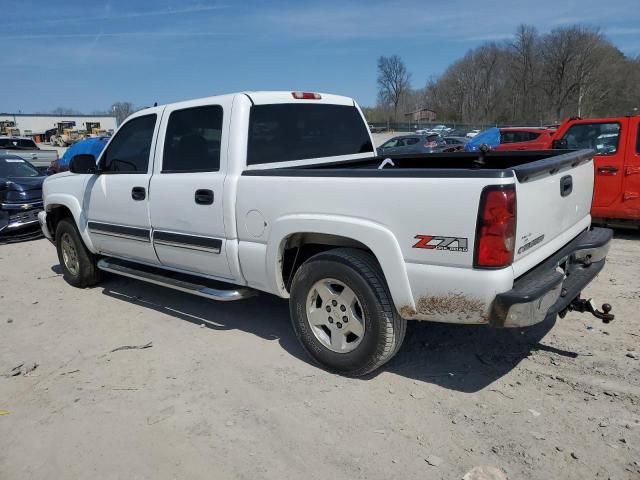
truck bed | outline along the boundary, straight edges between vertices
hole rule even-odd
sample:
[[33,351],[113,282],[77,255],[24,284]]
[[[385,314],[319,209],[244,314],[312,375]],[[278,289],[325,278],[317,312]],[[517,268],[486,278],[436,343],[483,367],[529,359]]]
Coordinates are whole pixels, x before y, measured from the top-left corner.
[[[473,152],[453,152],[449,153],[378,156],[362,159],[329,163],[311,164],[278,168],[245,170],[242,175],[253,176],[305,176],[324,177],[341,176],[368,177],[374,176],[387,177],[414,177],[491,178],[502,178],[516,176],[521,183],[540,175],[556,173],[563,168],[574,167],[592,159],[594,152],[590,150],[547,150],[545,151],[522,151],[490,152],[484,155]],[[392,159],[394,165],[388,164],[382,169],[378,169],[386,158]]]

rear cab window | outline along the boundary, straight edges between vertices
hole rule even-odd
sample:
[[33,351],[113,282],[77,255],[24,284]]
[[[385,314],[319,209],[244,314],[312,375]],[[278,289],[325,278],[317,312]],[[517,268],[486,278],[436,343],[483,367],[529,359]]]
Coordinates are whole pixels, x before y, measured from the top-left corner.
[[616,122],[607,123],[601,122],[599,123],[580,123],[571,125],[562,138],[567,140],[568,149],[592,149],[599,155],[610,155],[614,154],[618,151],[618,147],[620,132],[620,124]]
[[253,165],[305,160],[369,153],[374,151],[366,124],[355,106],[349,106],[326,104],[285,104],[254,105],[251,109],[249,124],[249,134],[247,150],[247,165]]

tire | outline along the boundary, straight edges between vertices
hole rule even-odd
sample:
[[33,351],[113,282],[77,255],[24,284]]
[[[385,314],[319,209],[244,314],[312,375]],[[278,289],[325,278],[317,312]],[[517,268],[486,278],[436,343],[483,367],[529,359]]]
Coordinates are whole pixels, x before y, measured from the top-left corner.
[[351,377],[363,376],[377,369],[391,359],[399,349],[406,333],[406,322],[396,310],[380,267],[372,255],[359,249],[339,248],[317,254],[306,261],[297,271],[292,282],[290,304],[290,314],[294,330],[304,349],[315,361],[328,370]]
[[55,236],[55,240],[58,257],[65,281],[71,285],[78,288],[83,288],[95,285],[101,278],[101,272],[97,267],[97,257],[88,250],[84,244],[75,224],[73,220],[69,218],[64,218],[57,225]]

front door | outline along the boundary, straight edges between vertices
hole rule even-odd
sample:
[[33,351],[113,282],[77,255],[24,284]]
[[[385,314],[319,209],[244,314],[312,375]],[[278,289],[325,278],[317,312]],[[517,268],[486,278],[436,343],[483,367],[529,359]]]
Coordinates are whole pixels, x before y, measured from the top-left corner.
[[567,140],[569,149],[593,149],[596,154],[594,158],[595,168],[595,190],[593,202],[594,216],[608,216],[607,208],[617,202],[621,194],[624,175],[624,140],[621,136],[621,124],[616,121],[604,122],[578,121],[570,126],[562,138]]
[[84,208],[87,213],[88,229],[93,245],[100,253],[149,263],[157,264],[158,260],[151,242],[151,226],[149,216],[149,182],[161,110],[157,109],[152,113],[146,111],[131,118],[119,129],[101,156],[99,162],[101,174],[92,176],[89,180]]
[[161,129],[157,158],[150,184],[150,216],[153,229],[153,243],[159,259],[163,266],[231,281],[230,265],[227,259],[225,227],[223,212],[223,190],[226,169],[229,122],[231,103],[223,102],[206,105],[183,103],[179,106],[167,107],[164,113]]

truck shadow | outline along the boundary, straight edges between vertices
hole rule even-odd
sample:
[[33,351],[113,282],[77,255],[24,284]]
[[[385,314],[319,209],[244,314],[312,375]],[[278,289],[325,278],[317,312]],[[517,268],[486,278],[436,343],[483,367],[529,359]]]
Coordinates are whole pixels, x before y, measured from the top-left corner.
[[[554,325],[556,320],[550,319],[534,327],[520,330],[507,329],[499,330],[483,326],[451,325],[426,322],[409,322],[406,339],[403,346],[394,359],[377,371],[362,380],[371,379],[386,371],[415,380],[437,385],[443,388],[464,392],[475,392],[489,385],[512,370],[533,350],[540,349],[551,350],[556,354],[574,357],[578,354],[543,346],[538,343]],[[122,277],[108,276],[101,285],[104,295],[156,311],[160,313],[214,330],[238,330],[247,332],[269,341],[278,341],[282,348],[295,358],[307,363],[313,363],[299,344],[291,327],[287,301],[268,294],[238,302],[216,302]]]

